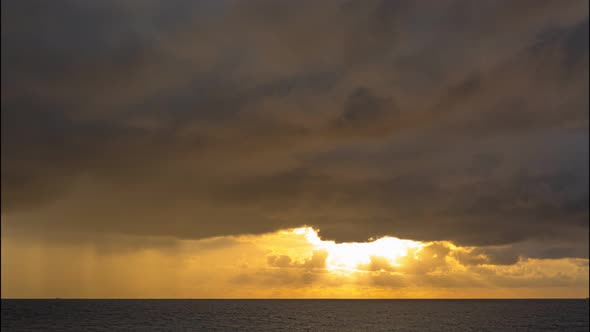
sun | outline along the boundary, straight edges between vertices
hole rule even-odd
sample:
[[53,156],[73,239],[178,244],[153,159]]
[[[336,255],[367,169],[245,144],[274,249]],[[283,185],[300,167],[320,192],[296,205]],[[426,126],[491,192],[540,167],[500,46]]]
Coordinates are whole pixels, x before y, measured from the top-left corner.
[[326,261],[326,268],[331,271],[336,272],[359,272],[359,266],[365,265],[371,262],[372,257],[377,257],[384,260],[392,266],[399,266],[399,259],[406,256],[410,253],[415,254],[420,251],[426,244],[416,241],[408,240],[391,237],[384,237],[368,242],[362,242],[336,243],[333,241],[324,241],[318,235],[317,231],[310,227],[300,227],[292,230],[293,234],[304,235],[308,242],[313,246],[314,250],[325,250],[328,254]]

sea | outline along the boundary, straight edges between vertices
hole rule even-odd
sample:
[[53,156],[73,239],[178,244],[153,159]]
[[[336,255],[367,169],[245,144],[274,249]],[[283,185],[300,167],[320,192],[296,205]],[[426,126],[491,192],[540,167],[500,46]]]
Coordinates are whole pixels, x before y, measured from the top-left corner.
[[1,304],[1,331],[585,331],[589,329],[589,309],[588,300],[385,300],[73,300],[22,300],[2,299]]

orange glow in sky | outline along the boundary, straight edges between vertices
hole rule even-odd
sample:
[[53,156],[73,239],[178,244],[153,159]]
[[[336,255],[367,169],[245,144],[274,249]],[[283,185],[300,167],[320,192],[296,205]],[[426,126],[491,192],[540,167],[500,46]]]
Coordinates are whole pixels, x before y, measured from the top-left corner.
[[420,251],[425,244],[416,241],[399,239],[394,237],[383,237],[370,242],[356,243],[337,243],[320,239],[317,232],[312,227],[303,227],[292,230],[293,234],[304,235],[308,242],[313,245],[315,250],[325,250],[328,254],[326,261],[326,268],[331,271],[340,272],[358,272],[358,266],[364,264],[369,264],[372,257],[378,257],[385,260],[390,264],[394,266],[399,265],[398,259],[407,256],[410,251],[414,254]]

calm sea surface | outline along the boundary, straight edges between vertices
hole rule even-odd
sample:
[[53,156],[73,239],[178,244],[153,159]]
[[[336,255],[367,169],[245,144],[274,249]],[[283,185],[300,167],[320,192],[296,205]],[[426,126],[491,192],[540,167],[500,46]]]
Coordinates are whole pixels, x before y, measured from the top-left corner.
[[589,331],[588,300],[1,300],[1,331],[274,331],[278,330],[289,331]]

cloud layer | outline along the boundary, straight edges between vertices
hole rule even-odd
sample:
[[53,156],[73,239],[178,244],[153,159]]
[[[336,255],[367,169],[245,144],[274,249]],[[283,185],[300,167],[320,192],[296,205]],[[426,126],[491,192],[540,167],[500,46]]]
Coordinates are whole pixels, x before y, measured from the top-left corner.
[[[222,235],[263,233],[306,224],[320,229],[322,236],[340,241],[363,241],[371,237],[387,235],[426,241],[450,240],[466,246],[513,245],[509,251],[497,253],[499,261],[521,256],[541,258],[588,257],[588,1],[438,1],[434,4],[409,1],[101,1],[52,1],[30,0],[2,2],[2,220],[8,229],[33,234],[51,229],[88,234],[116,234],[198,239]],[[280,257],[273,264],[291,264]]]

